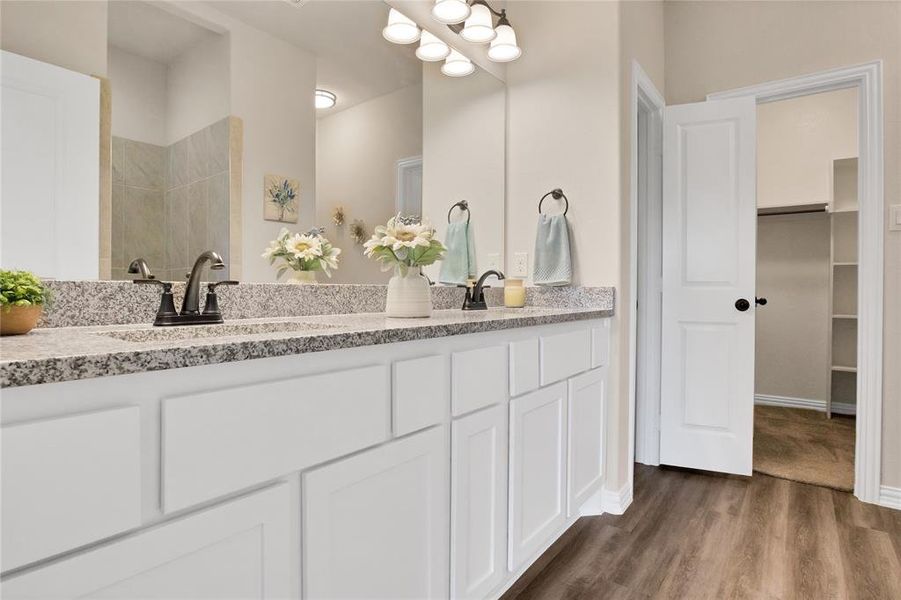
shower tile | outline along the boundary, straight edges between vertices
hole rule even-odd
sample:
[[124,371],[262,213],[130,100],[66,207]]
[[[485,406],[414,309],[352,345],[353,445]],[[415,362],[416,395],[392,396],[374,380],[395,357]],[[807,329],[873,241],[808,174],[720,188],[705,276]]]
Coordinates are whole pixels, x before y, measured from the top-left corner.
[[112,137],[111,161],[112,175],[112,184],[125,184],[125,152],[126,140],[119,137]]
[[187,182],[192,183],[201,179],[207,178],[209,174],[210,156],[210,143],[209,132],[206,128],[196,132],[187,138]]
[[229,221],[229,186],[228,173],[224,172],[209,178],[208,195],[207,232],[210,248],[220,253],[227,264],[228,259]]
[[199,254],[208,249],[207,219],[208,209],[208,180],[204,180],[190,184],[187,188],[187,222],[189,227],[188,232],[188,263],[192,264]]
[[229,118],[226,117],[207,128],[209,139],[209,175],[214,175],[228,170],[229,164]]
[[168,226],[166,230],[166,269],[183,269],[188,263],[188,238],[189,234],[188,219],[187,187],[179,187],[168,191],[166,195],[166,207],[168,218]]
[[183,186],[188,183],[187,168],[187,137],[169,146],[168,159],[168,187],[173,188]]
[[126,144],[125,155],[125,184],[130,187],[136,187],[157,190],[162,190],[165,186],[165,148],[145,143],[128,140]]
[[125,226],[125,237],[124,242],[126,266],[133,258],[142,257],[148,262],[153,270],[164,266],[165,226],[164,203],[164,193],[159,190],[150,190],[139,188],[127,187],[124,218]]

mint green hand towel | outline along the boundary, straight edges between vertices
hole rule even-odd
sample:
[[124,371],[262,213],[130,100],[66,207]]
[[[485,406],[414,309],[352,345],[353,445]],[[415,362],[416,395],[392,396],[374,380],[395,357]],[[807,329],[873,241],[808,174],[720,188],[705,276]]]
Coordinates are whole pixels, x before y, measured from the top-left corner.
[[540,214],[537,228],[534,257],[533,274],[533,284],[544,286],[564,286],[571,284],[572,272],[568,224],[564,214]]
[[439,282],[445,284],[465,284],[468,278],[477,276],[474,242],[474,237],[471,224],[461,221],[449,223],[445,239],[445,244],[447,251],[441,265],[439,276]]

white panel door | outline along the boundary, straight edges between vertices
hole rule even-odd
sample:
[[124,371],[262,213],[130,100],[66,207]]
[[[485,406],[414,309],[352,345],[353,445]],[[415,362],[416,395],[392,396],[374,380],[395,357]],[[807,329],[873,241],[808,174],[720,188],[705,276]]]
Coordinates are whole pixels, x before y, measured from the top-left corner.
[[569,381],[568,428],[568,452],[567,487],[568,515],[575,515],[580,508],[601,486],[603,479],[604,456],[605,394],[606,368],[599,368],[575,377]]
[[449,460],[447,428],[440,426],[376,448],[307,473],[303,476],[303,575],[305,598],[391,599],[412,598],[420,599],[447,598],[449,590]]
[[201,599],[218,600],[226,598],[265,599],[293,597],[296,566],[292,564],[292,544],[289,489],[284,483],[262,491],[173,521],[69,557],[39,569],[6,579],[0,587],[4,599],[31,598],[45,600],[49,598],[133,599]]
[[559,533],[565,522],[564,489],[566,473],[566,424],[567,384],[563,382],[511,400],[510,409],[510,469],[509,566],[514,572],[526,560],[545,548],[546,544]]
[[30,270],[40,276],[67,279],[96,279],[99,275],[99,122],[100,112],[99,80],[89,76],[2,50],[0,54],[0,113],[2,136],[0,167],[2,182],[0,186],[0,267]]
[[503,581],[506,574],[507,522],[507,406],[499,405],[467,416],[453,423],[452,430],[451,569],[451,598],[484,598]]
[[756,106],[754,100],[746,98],[667,107],[664,122],[662,369],[660,463],[750,476],[752,467],[755,320],[754,316],[756,225]]

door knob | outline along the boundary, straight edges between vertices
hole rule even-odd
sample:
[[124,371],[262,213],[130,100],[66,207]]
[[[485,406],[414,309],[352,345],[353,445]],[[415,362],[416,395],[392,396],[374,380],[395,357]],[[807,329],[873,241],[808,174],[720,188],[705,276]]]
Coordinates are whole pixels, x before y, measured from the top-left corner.
[[763,297],[755,297],[755,302],[757,305],[764,306],[768,303],[767,298]]
[[742,312],[747,311],[750,307],[750,303],[747,299],[741,298],[735,302],[735,307],[738,311]]

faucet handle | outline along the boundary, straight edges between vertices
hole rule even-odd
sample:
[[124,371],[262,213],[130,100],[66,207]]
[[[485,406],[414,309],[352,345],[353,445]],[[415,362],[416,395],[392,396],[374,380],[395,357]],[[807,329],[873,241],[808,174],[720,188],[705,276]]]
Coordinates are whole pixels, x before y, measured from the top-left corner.
[[161,285],[162,289],[162,293],[154,325],[169,324],[167,321],[178,316],[174,303],[174,296],[172,290],[172,284],[169,282],[165,282],[155,279],[137,279],[132,282],[136,284]]
[[234,280],[222,280],[224,281],[212,282],[208,283],[208,293],[215,293],[215,288],[221,285],[238,285],[240,281]]
[[217,282],[212,282],[208,283],[206,299],[204,308],[202,312],[203,315],[222,315],[218,304],[218,299],[216,289],[219,285],[238,285],[239,282],[235,280],[225,280]]
[[159,285],[163,287],[164,293],[171,293],[172,285],[170,282],[166,282],[159,280],[154,277],[139,279],[134,279],[132,283],[136,284]]

